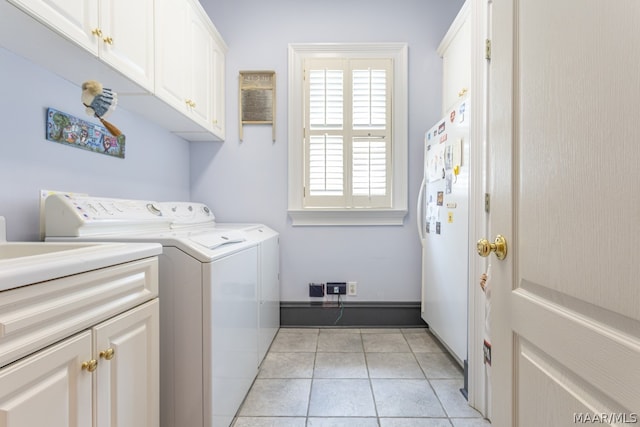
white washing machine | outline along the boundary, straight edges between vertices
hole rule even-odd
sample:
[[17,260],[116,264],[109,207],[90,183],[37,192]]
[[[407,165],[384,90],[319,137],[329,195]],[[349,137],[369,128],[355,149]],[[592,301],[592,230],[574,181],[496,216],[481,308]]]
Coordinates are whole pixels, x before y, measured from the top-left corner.
[[164,253],[159,257],[160,287],[160,418],[162,427],[221,427],[230,425],[257,373],[258,368],[279,328],[279,250],[278,233],[261,224],[218,224],[210,209],[205,204],[186,202],[161,202],[93,197],[84,195],[51,194],[44,203],[45,240],[74,240],[144,242],[160,242]]

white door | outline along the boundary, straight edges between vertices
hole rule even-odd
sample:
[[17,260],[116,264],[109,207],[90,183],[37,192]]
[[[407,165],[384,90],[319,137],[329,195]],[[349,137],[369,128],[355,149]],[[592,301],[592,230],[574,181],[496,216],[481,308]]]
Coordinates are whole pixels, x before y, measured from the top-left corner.
[[508,254],[502,262],[492,255],[492,424],[497,427],[526,426],[572,426],[583,423],[618,425],[640,421],[640,256],[637,248],[640,236],[640,143],[640,3],[636,0],[494,0],[490,92],[490,186],[491,190],[490,241],[499,233],[507,238]]
[[100,47],[100,57],[119,71],[150,91],[154,89],[154,0],[146,0],[131,1],[125,0],[106,0],[100,2],[100,27],[102,32],[99,43]]
[[198,10],[198,6],[193,4],[189,13],[188,27],[189,59],[190,69],[188,69],[188,96],[191,102],[190,106],[191,118],[207,129],[212,129],[212,105],[213,83],[214,79],[213,72],[215,49],[215,43],[206,19]]
[[99,38],[93,30],[99,30],[97,1],[91,0],[39,0],[35,1],[23,0],[10,0],[9,2],[14,4],[48,25],[58,32],[79,44],[81,46],[97,55]]
[[155,4],[155,36],[156,64],[158,64],[155,77],[155,93],[162,99],[180,111],[185,112],[187,108],[186,102],[189,91],[189,81],[185,76],[190,68],[188,51],[190,47],[188,39],[187,26],[190,7],[187,2],[175,1],[162,1]]
[[92,425],[92,373],[83,368],[83,363],[91,360],[91,332],[85,331],[0,369],[0,427],[33,427],[37,426],[60,427],[88,427]]
[[95,335],[94,358],[98,360],[96,396],[96,427],[157,427],[159,423],[159,306],[158,298],[153,300],[106,321],[94,327]]

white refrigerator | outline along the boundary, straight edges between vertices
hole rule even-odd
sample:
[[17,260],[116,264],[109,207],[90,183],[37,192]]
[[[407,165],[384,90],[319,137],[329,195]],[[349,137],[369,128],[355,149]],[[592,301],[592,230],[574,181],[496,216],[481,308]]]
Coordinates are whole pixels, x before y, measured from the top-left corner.
[[462,366],[467,357],[468,276],[469,266],[469,165],[470,123],[469,98],[463,98],[425,134],[424,147],[424,175],[418,199],[417,213],[419,234],[422,245],[422,317],[432,331]]

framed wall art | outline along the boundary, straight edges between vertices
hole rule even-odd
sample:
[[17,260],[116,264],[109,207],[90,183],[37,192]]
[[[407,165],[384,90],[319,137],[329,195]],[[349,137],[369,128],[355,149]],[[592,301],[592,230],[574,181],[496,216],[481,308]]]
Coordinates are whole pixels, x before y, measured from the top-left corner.
[[272,138],[274,142],[276,129],[274,120],[276,108],[275,79],[275,71],[240,71],[239,76],[239,139],[243,140],[243,125],[248,124],[268,124],[272,125]]

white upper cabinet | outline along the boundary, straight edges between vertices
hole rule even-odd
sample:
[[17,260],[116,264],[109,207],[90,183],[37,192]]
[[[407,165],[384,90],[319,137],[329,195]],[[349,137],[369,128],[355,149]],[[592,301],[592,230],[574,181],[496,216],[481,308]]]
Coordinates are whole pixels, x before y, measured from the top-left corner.
[[190,103],[190,110],[197,120],[201,122],[205,127],[211,127],[213,118],[212,113],[213,83],[212,85],[213,77],[212,72],[214,43],[212,35],[206,22],[199,15],[195,7],[191,6],[189,12],[189,18],[187,31],[188,35],[188,45],[190,48],[188,52],[187,64],[190,64],[187,75],[188,83],[188,96]]
[[98,10],[99,10],[97,1],[83,0],[9,0],[9,2],[24,10],[37,19],[49,26],[69,39],[74,41],[86,49],[98,55],[98,39],[95,34],[92,34],[92,30],[99,28]]
[[[167,0],[156,4],[156,38],[157,66],[156,95],[186,115],[196,123],[219,138],[224,140],[224,118],[221,114],[224,110],[224,57],[226,46],[197,1],[185,0]],[[202,130],[183,122],[174,131],[188,139],[198,139],[198,134],[202,134]]]
[[443,81],[442,112],[445,112],[462,97],[469,93],[471,82],[471,25],[470,12],[471,8],[469,2],[466,2],[462,8],[443,39],[438,49],[438,54],[443,58]]
[[125,0],[103,0],[98,2],[94,0],[9,0],[14,4],[57,32],[96,55],[147,90],[153,90],[154,59],[153,32],[153,0],[137,0],[133,2]]
[[[100,5],[98,39],[99,56],[106,62],[146,89],[152,91],[154,83],[154,22],[153,18],[154,0],[101,0]],[[95,3],[95,0],[80,0],[79,3]]]
[[155,29],[156,61],[157,74],[156,72],[155,92],[158,96],[178,110],[187,110],[187,99],[185,95],[189,92],[187,76],[188,70],[187,60],[188,56],[187,51],[190,47],[187,43],[188,39],[188,34],[186,30],[186,25],[188,18],[189,8],[187,2],[180,0],[167,0],[158,2],[155,12],[156,30]]
[[195,0],[0,0],[0,45],[31,60],[79,86],[86,80],[96,79],[119,94],[118,103],[121,107],[139,114],[190,141],[225,140],[224,99],[224,76],[226,45],[199,2]]
[[226,45],[218,35],[213,39],[217,41],[214,43],[212,77],[213,88],[212,111],[212,117],[213,131],[221,140],[225,140],[225,125],[226,121],[225,116],[225,67]]

